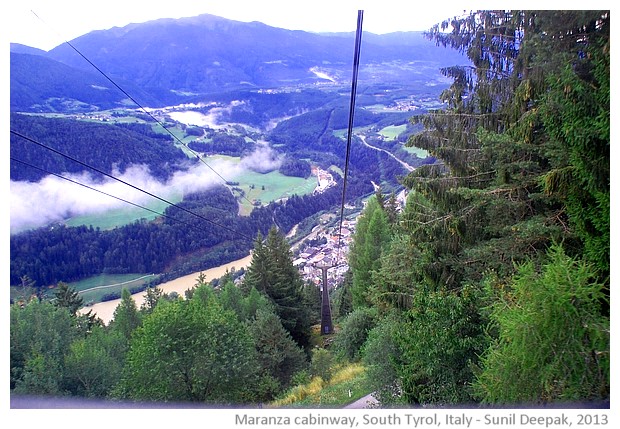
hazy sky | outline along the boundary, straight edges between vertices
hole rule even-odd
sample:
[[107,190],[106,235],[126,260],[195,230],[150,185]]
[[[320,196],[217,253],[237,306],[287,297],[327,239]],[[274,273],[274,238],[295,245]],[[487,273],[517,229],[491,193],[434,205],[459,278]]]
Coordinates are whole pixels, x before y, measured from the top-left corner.
[[249,0],[171,0],[167,1],[123,0],[90,1],[80,0],[8,0],[2,8],[9,8],[8,13],[4,13],[3,31],[10,41],[48,50],[64,42],[94,30],[105,29],[166,17],[177,18],[208,13],[226,18],[242,21],[259,21],[276,27],[314,31],[354,31],[356,26],[357,9],[364,9],[364,30],[377,33],[424,30],[445,19],[462,13],[466,3],[454,1],[445,1],[432,3],[442,6],[429,8],[422,2],[410,0],[309,0],[302,1],[262,0],[253,1]]

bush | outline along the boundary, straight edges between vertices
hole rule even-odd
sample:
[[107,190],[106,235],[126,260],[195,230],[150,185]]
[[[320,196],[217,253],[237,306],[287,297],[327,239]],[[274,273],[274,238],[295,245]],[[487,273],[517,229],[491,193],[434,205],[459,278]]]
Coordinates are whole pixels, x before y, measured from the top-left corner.
[[370,383],[375,396],[381,404],[386,405],[402,403],[402,390],[398,372],[398,367],[402,364],[401,360],[402,352],[396,340],[397,334],[401,329],[401,325],[397,313],[393,313],[382,319],[377,326],[370,331],[366,342],[362,350],[363,362],[367,372],[367,377]]
[[320,377],[323,381],[328,382],[332,375],[335,364],[335,360],[333,354],[329,351],[325,349],[316,349],[313,353],[312,357],[311,366],[310,370],[313,377]]
[[484,332],[486,322],[480,312],[481,292],[477,287],[465,286],[459,291],[429,291],[419,290],[414,296],[411,309],[405,313],[395,338],[402,353],[398,370],[402,388],[403,399],[409,403],[424,404],[466,404],[474,401],[471,384],[474,380],[473,365],[478,362],[478,356],[486,349],[487,341]]
[[375,325],[375,320],[376,314],[375,310],[366,308],[358,308],[348,315],[342,324],[341,329],[338,333],[334,343],[336,349],[339,354],[346,359],[356,361],[361,358],[361,350],[368,337],[368,334]]
[[605,301],[603,285],[595,281],[596,272],[590,265],[567,256],[560,246],[553,246],[548,253],[549,261],[539,274],[532,262],[522,265],[513,280],[513,289],[503,294],[492,308],[491,318],[498,328],[499,335],[482,356],[482,370],[474,384],[475,392],[485,403],[505,403],[544,402],[562,400],[584,400],[608,398],[610,389],[609,319],[601,314],[601,306]]

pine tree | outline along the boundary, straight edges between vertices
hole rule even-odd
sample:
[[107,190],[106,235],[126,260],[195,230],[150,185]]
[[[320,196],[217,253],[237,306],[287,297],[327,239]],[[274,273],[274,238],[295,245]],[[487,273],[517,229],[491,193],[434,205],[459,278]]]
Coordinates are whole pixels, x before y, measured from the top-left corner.
[[55,291],[54,296],[55,297],[54,304],[58,307],[63,307],[67,309],[71,315],[75,316],[80,307],[83,305],[83,300],[75,290],[63,282],[59,282]]
[[111,325],[112,329],[121,333],[128,340],[130,339],[133,332],[141,323],[140,315],[138,311],[137,306],[130,293],[127,289],[123,289],[121,295],[121,301],[114,312],[113,319]]
[[261,309],[257,312],[256,317],[250,326],[250,331],[254,340],[257,353],[258,366],[264,374],[278,381],[280,390],[289,386],[293,375],[307,366],[304,352],[294,341],[282,325],[279,318],[275,313]]
[[284,236],[274,227],[270,229],[264,244],[260,239],[260,234],[255,243],[255,247],[252,256],[252,262],[248,268],[244,282],[244,290],[248,291],[253,288],[265,294],[274,303],[276,313],[280,318],[283,325],[299,345],[305,348],[308,344],[309,338],[310,322],[303,290],[303,282],[299,273],[292,263],[292,254]]
[[353,244],[349,256],[349,262],[353,274],[351,292],[353,300],[353,307],[356,308],[374,305],[370,297],[373,286],[372,273],[380,269],[381,255],[388,246],[390,239],[390,230],[387,216],[376,198],[370,198],[362,216],[359,217]]

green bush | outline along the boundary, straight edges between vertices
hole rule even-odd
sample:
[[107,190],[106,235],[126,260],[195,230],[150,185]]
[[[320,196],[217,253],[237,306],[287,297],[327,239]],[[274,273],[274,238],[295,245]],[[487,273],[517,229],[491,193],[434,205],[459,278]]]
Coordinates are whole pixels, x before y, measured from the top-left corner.
[[402,364],[401,360],[402,352],[396,340],[397,333],[402,329],[398,313],[394,312],[388,315],[379,322],[377,326],[370,331],[362,352],[364,366],[366,367],[367,377],[376,398],[384,405],[394,405],[402,402],[402,390],[397,368]]
[[339,355],[351,361],[358,361],[361,357],[361,350],[368,337],[369,333],[376,323],[376,311],[368,308],[360,308],[355,310],[346,317],[341,325],[341,329],[338,333],[335,340],[334,345]]
[[313,353],[312,358],[311,365],[310,369],[312,377],[320,377],[323,381],[328,382],[333,374],[333,370],[335,366],[335,359],[332,353],[325,349],[316,349]]
[[460,404],[474,402],[470,386],[474,379],[473,366],[486,347],[487,342],[483,331],[486,324],[484,317],[480,312],[481,290],[473,286],[466,286],[457,291],[420,291],[414,295],[411,309],[404,314],[405,318],[396,336],[398,347],[402,351],[401,362],[398,366],[399,377],[402,384],[403,399],[408,403],[425,404]]
[[512,290],[505,293],[492,307],[491,317],[500,334],[482,356],[482,369],[474,385],[477,396],[485,403],[524,403],[608,398],[610,386],[609,373],[610,358],[609,349],[609,319],[601,314],[601,307],[605,299],[602,285],[595,281],[596,273],[592,266],[567,256],[562,248],[556,245],[548,251],[548,262],[539,273],[532,262],[522,265],[513,280]]

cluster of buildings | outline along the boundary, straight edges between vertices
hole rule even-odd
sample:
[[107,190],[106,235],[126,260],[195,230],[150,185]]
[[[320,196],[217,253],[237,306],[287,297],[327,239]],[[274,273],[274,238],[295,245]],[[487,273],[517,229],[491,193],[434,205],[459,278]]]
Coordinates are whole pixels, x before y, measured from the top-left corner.
[[333,178],[333,176],[329,171],[323,170],[318,167],[312,166],[312,174],[317,177],[317,185],[312,194],[319,194],[323,192],[327,189],[331,187],[337,185]]
[[357,220],[343,220],[342,226],[326,227],[322,225],[317,225],[310,236],[309,245],[302,245],[296,252],[296,259],[292,262],[300,271],[304,280],[321,287],[322,281],[322,270],[324,266],[327,270],[328,288],[332,288],[341,283],[348,269],[348,256]]

